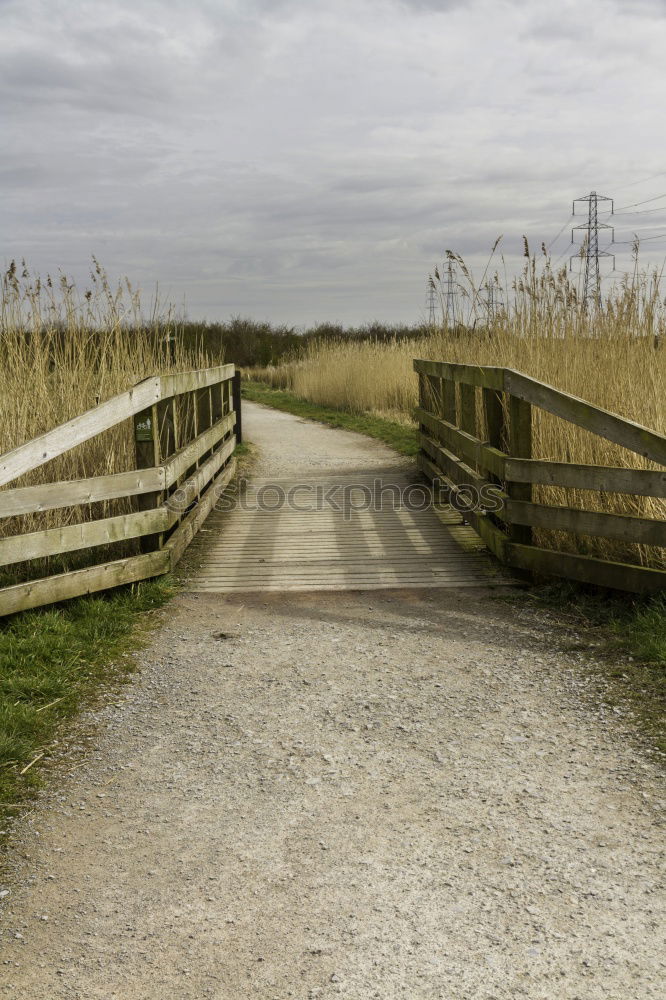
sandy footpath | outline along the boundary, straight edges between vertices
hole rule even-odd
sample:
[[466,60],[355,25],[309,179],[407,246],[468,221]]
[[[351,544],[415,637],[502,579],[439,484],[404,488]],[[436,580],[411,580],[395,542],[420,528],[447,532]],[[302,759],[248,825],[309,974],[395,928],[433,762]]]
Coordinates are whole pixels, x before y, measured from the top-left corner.
[[[630,722],[609,711],[589,707],[580,666],[563,647],[572,638],[521,595],[514,604],[482,590],[388,591],[364,593],[182,594],[172,602],[131,683],[81,721],[83,766],[56,778],[30,815],[18,824],[8,863],[0,941],[0,996],[19,1000],[300,998],[487,1000],[646,1000],[663,996],[663,805],[659,772],[629,738]],[[371,449],[379,466],[391,456],[375,442],[280,415],[274,426],[297,441],[293,463],[315,464],[334,439],[342,462],[364,464]],[[271,444],[271,419],[249,407],[248,429],[260,446]],[[264,459],[257,474],[283,474],[289,463],[282,448],[280,470]]]

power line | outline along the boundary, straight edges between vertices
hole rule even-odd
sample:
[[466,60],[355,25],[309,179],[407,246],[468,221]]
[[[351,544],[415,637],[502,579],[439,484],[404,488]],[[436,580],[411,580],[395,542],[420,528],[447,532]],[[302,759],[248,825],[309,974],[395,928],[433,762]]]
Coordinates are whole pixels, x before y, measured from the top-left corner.
[[620,206],[619,211],[630,208],[635,207],[655,201],[664,198],[666,198],[666,194],[661,194],[642,201],[625,206]]
[[635,186],[642,184],[659,177],[666,176],[666,171],[660,171],[660,172],[647,176],[635,181],[626,183],[615,190],[624,190],[627,188]]
[[549,252],[567,227],[571,221],[572,215],[570,215],[565,221],[562,227],[554,239],[549,243],[547,248]]
[[658,212],[662,212],[666,211],[666,206],[645,210],[641,210],[636,212],[626,211],[613,213],[616,215],[626,215],[647,214]]
[[613,240],[611,245],[630,245],[639,242],[639,243],[651,240],[656,240],[666,238],[666,233],[649,236],[640,236],[640,234],[636,234],[636,238],[632,240],[619,241]]

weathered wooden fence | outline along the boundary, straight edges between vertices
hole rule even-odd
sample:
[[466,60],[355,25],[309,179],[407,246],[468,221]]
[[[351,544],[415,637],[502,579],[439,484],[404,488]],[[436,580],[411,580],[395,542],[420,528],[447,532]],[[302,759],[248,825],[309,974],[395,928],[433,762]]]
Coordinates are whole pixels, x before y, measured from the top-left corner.
[[[548,529],[657,547],[666,547],[666,524],[665,520],[537,503],[533,499],[534,484],[661,498],[666,497],[666,437],[511,369],[453,364],[417,359],[413,366],[419,377],[420,405],[417,411],[420,428],[419,468],[429,479],[446,481],[453,487],[493,488],[499,502],[497,511],[468,510],[464,516],[502,563],[545,576],[553,575],[634,592],[654,591],[666,587],[666,570],[535,546],[532,529]],[[656,470],[606,467],[536,459],[532,457],[532,407],[537,407],[640,455],[664,468]]]
[[145,379],[132,388],[0,457],[0,488],[92,438],[133,417],[136,460],[136,469],[104,476],[0,490],[0,524],[3,519],[55,509],[63,510],[128,497],[133,509],[128,513],[0,538],[0,568],[138,538],[141,553],[0,588],[0,616],[167,573],[174,567],[235,471],[234,448],[240,440],[240,377],[232,364],[219,367]]

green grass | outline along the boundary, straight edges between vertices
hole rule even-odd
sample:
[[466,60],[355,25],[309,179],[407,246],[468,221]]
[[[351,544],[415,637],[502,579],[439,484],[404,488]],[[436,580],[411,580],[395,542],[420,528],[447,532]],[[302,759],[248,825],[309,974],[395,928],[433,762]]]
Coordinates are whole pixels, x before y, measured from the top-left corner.
[[282,390],[276,390],[260,382],[247,380],[242,383],[242,397],[250,401],[259,403],[334,427],[357,432],[381,441],[402,455],[415,456],[418,452],[417,429],[412,427],[369,414],[353,414],[330,408],[325,408],[304,400],[293,394]]
[[[145,614],[160,608],[174,592],[174,585],[166,577],[156,581],[144,582],[101,595],[76,599],[58,606],[18,614],[0,622],[0,813],[16,814],[14,808],[28,800],[43,778],[41,770],[49,761],[49,752],[61,728],[104,683],[117,683],[128,677],[132,663],[120,655],[139,646],[149,618]],[[41,754],[39,760],[24,773],[20,772]]]

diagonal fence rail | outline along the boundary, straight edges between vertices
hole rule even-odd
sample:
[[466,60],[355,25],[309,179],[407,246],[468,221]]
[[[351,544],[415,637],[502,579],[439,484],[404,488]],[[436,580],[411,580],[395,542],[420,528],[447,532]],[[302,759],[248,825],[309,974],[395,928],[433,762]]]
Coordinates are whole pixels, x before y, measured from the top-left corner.
[[[451,489],[453,497],[472,492],[481,502],[464,504],[465,517],[500,561],[508,566],[545,576],[557,576],[627,591],[646,592],[666,589],[666,560],[662,568],[641,565],[638,557],[641,546],[656,547],[666,558],[666,520],[535,502],[534,486],[559,487],[600,493],[664,499],[666,495],[666,439],[663,435],[511,369],[414,360],[419,380],[419,406],[416,412],[420,427],[419,469],[431,480]],[[532,425],[534,409],[545,411],[638,455],[661,468],[654,469],[596,466],[538,459],[532,456]],[[536,544],[534,528],[565,533],[569,536],[591,536],[617,540],[637,554],[636,562],[614,561]]]
[[[168,573],[174,567],[235,472],[234,450],[241,438],[240,375],[232,364],[202,370],[148,378],[126,391],[0,457],[0,529],[10,518],[56,510],[61,511],[61,524],[38,531],[0,536],[0,570],[37,560],[133,541],[139,553],[108,561],[84,560],[90,564],[70,571],[46,575],[0,588],[0,616]],[[6,485],[125,421],[132,421],[136,467],[132,470],[83,479],[1,489]],[[81,509],[94,510],[90,505],[123,499],[131,509],[127,512],[95,519],[82,519]],[[73,512],[80,519],[70,524]]]

